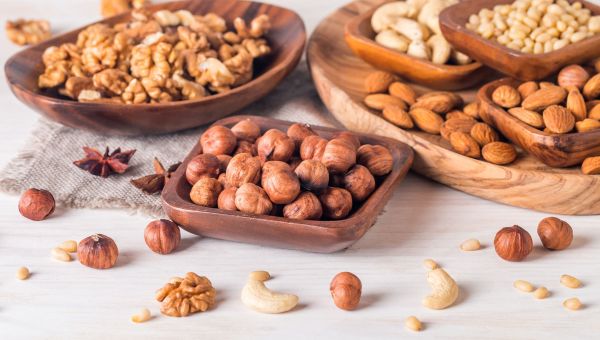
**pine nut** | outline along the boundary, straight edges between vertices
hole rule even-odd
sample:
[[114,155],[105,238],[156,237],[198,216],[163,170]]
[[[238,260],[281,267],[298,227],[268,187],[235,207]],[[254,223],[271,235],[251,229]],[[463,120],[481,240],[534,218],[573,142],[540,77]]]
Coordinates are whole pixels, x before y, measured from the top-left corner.
[[521,291],[526,292],[532,292],[534,291],[534,287],[530,282],[522,280],[516,280],[513,285],[516,288]]
[[430,259],[427,259],[423,261],[423,264],[427,269],[432,270],[439,268],[439,266],[434,260]]
[[266,271],[254,271],[249,274],[249,279],[255,280],[263,282],[268,280],[271,278],[270,274]]
[[410,316],[406,319],[405,324],[406,328],[407,328],[410,330],[417,332],[421,331],[423,328],[423,326],[421,322],[414,316]]
[[62,242],[58,247],[69,253],[76,253],[77,251],[77,242],[73,240],[69,240]]
[[550,294],[547,288],[542,286],[543,287],[540,287],[533,292],[534,297],[537,299],[543,299],[547,298]]
[[460,245],[460,249],[464,251],[472,251],[479,250],[481,247],[479,240],[475,239],[469,239],[465,241]]
[[582,305],[581,301],[577,298],[569,298],[564,301],[563,304],[564,307],[570,310],[577,310],[581,309]]
[[151,317],[151,312],[146,308],[142,308],[138,314],[134,314],[131,318],[131,321],[135,323],[140,323],[148,321]]
[[53,248],[51,254],[52,252],[52,257],[57,260],[67,262],[71,261],[72,259],[69,253],[62,249],[57,247],[58,248]]
[[560,277],[560,281],[563,286],[570,288],[579,288],[581,285],[581,281],[576,278],[572,276],[568,275],[565,274]]
[[20,280],[25,280],[29,278],[30,273],[27,267],[19,267],[16,273],[16,278]]

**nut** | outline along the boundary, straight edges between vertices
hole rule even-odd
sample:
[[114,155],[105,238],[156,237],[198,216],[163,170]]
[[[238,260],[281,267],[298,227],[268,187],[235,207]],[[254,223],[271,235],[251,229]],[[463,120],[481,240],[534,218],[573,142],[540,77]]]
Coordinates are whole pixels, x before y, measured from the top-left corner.
[[386,175],[392,171],[394,161],[391,153],[385,146],[365,144],[358,148],[357,153],[357,163],[364,166],[375,176],[382,176]]
[[116,263],[118,256],[118,249],[113,239],[102,234],[95,234],[80,241],[78,247],[78,252],[77,252],[80,263],[86,266],[97,269],[107,269],[113,267]]
[[287,162],[293,154],[295,149],[295,145],[293,140],[280,130],[274,129],[270,129],[258,139],[256,143],[258,155],[262,163],[273,160]]
[[432,270],[438,268],[439,268],[439,266],[434,260],[430,259],[427,259],[423,261],[423,265],[424,265],[426,269]]
[[474,126],[477,122],[476,120],[470,117],[464,118],[448,118],[442,125],[440,131],[441,136],[448,141],[450,139],[450,135],[455,132],[461,132],[469,134]]
[[25,280],[29,278],[30,274],[30,272],[28,268],[26,267],[19,267],[16,273],[16,278],[20,280]]
[[563,303],[563,305],[566,309],[573,310],[578,310],[582,308],[584,306],[578,298],[568,298],[570,299],[566,299]]
[[564,286],[566,287],[575,289],[581,287],[582,284],[581,284],[580,280],[570,275],[561,275],[560,279],[560,283]]
[[244,305],[258,312],[274,314],[287,312],[293,309],[297,305],[299,300],[298,296],[291,294],[278,293],[270,290],[266,287],[263,281],[257,280],[250,277],[242,290],[241,299]]
[[482,155],[485,160],[491,163],[501,165],[509,164],[513,162],[516,158],[517,154],[516,150],[514,146],[510,144],[502,142],[493,142],[484,146],[482,150]]
[[69,253],[76,253],[77,251],[77,242],[73,240],[69,240],[62,242],[58,247]]
[[288,204],[294,201],[300,193],[300,182],[297,176],[288,167],[272,170],[265,170],[262,175],[261,183],[262,187],[272,202],[276,204]]
[[494,240],[494,244],[496,252],[502,259],[509,261],[520,261],[526,258],[530,254],[533,249],[533,243],[530,234],[524,229],[514,224],[512,227],[506,227],[497,232]]
[[348,142],[353,146],[356,151],[361,145],[360,139],[353,133],[348,131],[341,131],[336,133],[332,136],[332,139],[342,139]]
[[150,311],[146,308],[142,308],[138,313],[131,316],[131,321],[135,323],[140,323],[145,322],[151,319],[152,316]]
[[233,186],[238,187],[245,183],[249,183],[258,184],[261,176],[261,165],[259,157],[254,157],[248,153],[241,153],[234,156],[231,160],[226,171],[226,179],[228,184]]
[[518,86],[517,90],[518,90],[520,94],[522,99],[526,98],[530,95],[535,92],[540,88],[537,82],[533,81],[527,81]]
[[478,239],[469,239],[465,241],[460,245],[460,249],[464,251],[475,251],[481,249],[481,245]]
[[263,282],[268,280],[271,279],[270,273],[266,271],[254,271],[249,274],[249,279],[256,280]]
[[161,313],[168,316],[179,317],[184,317],[197,312],[204,312],[215,305],[216,295],[216,291],[208,278],[198,275],[192,272],[188,272],[184,278],[176,278],[159,289],[156,294],[155,299],[161,303]]
[[319,199],[321,202],[323,209],[324,216],[330,219],[337,220],[342,219],[349,215],[352,208],[352,197],[350,193],[345,189],[334,187],[328,187],[324,192],[319,195]]
[[587,81],[584,87],[582,92],[584,95],[588,100],[592,100],[598,98],[600,95],[600,73],[598,73]]
[[427,280],[432,290],[431,294],[425,297],[422,302],[425,307],[438,310],[440,309],[444,309],[452,305],[458,297],[459,293],[459,287],[451,276],[441,268],[437,268],[428,272],[427,276]]
[[463,102],[462,98],[454,93],[441,91],[433,91],[435,92],[430,92],[423,95],[418,98],[415,104],[411,106],[411,111],[417,108],[424,108],[439,114],[445,113],[450,111],[456,107],[459,107]]
[[542,286],[538,288],[533,291],[533,296],[537,299],[543,299],[547,298],[550,294],[550,293],[547,288]]
[[218,155],[225,154],[231,155],[237,145],[237,139],[231,130],[226,127],[219,125],[215,125],[204,132],[201,137],[200,141],[202,148],[202,152],[206,154],[212,154],[216,156]]
[[595,175],[600,174],[600,156],[595,156],[597,157],[589,157],[584,160],[581,167],[582,171],[582,173],[589,175]]
[[355,164],[356,164],[356,148],[348,139],[342,138],[335,138],[330,140],[325,147],[321,161],[332,174],[343,174]]
[[237,211],[237,208],[235,204],[235,195],[237,191],[237,187],[232,186],[227,188],[226,188],[219,194],[218,198],[217,207],[220,209],[233,211]]
[[475,139],[480,146],[483,147],[487,144],[500,141],[500,137],[496,131],[489,125],[485,123],[475,123],[469,132],[471,136]]
[[7,37],[14,43],[20,45],[29,45],[36,44],[51,37],[51,30],[49,22],[45,20],[30,20],[20,19],[15,21],[7,21],[5,27]]
[[566,102],[566,106],[567,110],[571,112],[575,117],[576,121],[584,121],[587,117],[587,109],[585,100],[582,94],[581,94],[577,88],[573,88],[569,90]]
[[570,65],[563,68],[559,73],[557,79],[559,86],[565,88],[573,86],[581,90],[590,77],[589,73],[582,67],[578,65]]
[[405,321],[405,325],[407,329],[417,332],[421,331],[423,328],[423,326],[421,322],[414,316],[409,316]]
[[555,217],[547,217],[540,221],[538,225],[537,232],[544,247],[551,250],[562,250],[569,247],[573,239],[573,231],[570,225],[566,222]]
[[298,149],[305,138],[312,135],[318,135],[312,129],[309,124],[293,123],[295,124],[290,125],[287,131],[287,136],[291,138],[294,141],[296,149]]
[[327,140],[319,136],[309,136],[301,143],[300,150],[300,156],[302,160],[312,159],[320,161],[325,150],[325,148],[328,142]]
[[514,287],[519,290],[525,292],[533,292],[535,288],[534,287],[530,282],[522,280],[516,280],[513,284]]
[[495,89],[492,94],[492,100],[498,105],[504,108],[510,108],[518,106],[521,102],[521,98],[520,94],[516,89],[511,86],[507,85],[502,85]]
[[146,227],[144,233],[144,240],[148,247],[154,252],[160,254],[168,254],[174,251],[180,245],[181,237],[179,227],[172,221],[164,219],[161,219],[150,222]]
[[362,284],[359,278],[351,272],[339,272],[332,280],[330,284],[330,290],[334,303],[338,308],[349,311],[354,310],[358,307],[360,301],[362,290]]
[[388,94],[370,94],[365,97],[364,100],[365,105],[369,108],[380,111],[384,109],[385,107],[390,105],[397,106],[405,110],[407,109],[407,105],[402,99],[392,96]]
[[404,129],[410,129],[414,127],[414,124],[409,114],[402,107],[393,105],[389,105],[384,108],[382,112],[382,116],[388,121],[397,126]]
[[476,140],[472,138],[469,134],[462,132],[455,132],[450,135],[450,143],[453,149],[457,152],[468,157],[475,158],[479,158],[481,155],[481,151],[479,145]]
[[481,118],[479,116],[480,105],[479,102],[471,102],[463,107],[463,112],[467,115],[471,117],[472,118],[477,119]]
[[382,71],[376,71],[369,74],[365,79],[364,83],[365,91],[368,93],[381,93],[386,92],[392,83],[396,80],[396,76],[390,73]]
[[517,107],[507,110],[511,115],[525,123],[531,126],[542,130],[545,126],[544,121],[542,115],[534,111],[528,110],[521,107]]
[[585,120],[579,121],[575,123],[576,130],[581,133],[600,129],[600,121],[593,119],[586,118]]
[[565,108],[561,106],[557,105],[553,105],[546,108],[543,113],[543,118],[546,128],[551,132],[560,134],[569,132],[574,128],[575,124],[575,118],[572,113]]
[[261,131],[259,126],[250,119],[244,119],[235,124],[231,129],[232,133],[236,136],[238,140],[246,140],[252,142],[256,141],[260,136]]
[[344,176],[344,188],[350,192],[354,201],[359,202],[365,201],[374,190],[376,184],[374,178],[370,171],[365,167],[361,165],[356,165],[348,171]]
[[559,104],[564,101],[567,95],[566,90],[560,87],[556,86],[550,86],[552,87],[543,88],[536,91],[525,98],[521,104],[522,108],[532,111],[540,111],[550,106]]
[[234,152],[234,155],[245,153],[252,154],[250,155],[255,156],[258,154],[257,150],[256,145],[249,141],[245,140],[240,140],[237,145],[237,147]]
[[213,178],[217,178],[219,174],[221,164],[218,158],[212,154],[206,153],[195,156],[187,165],[185,175],[188,182],[193,185],[197,182],[204,177]]
[[219,176],[225,173],[228,166],[232,158],[232,156],[226,155],[219,155],[217,156],[216,156],[219,162]]
[[72,259],[69,253],[64,250],[60,248],[56,247],[57,248],[53,248],[51,252],[53,258],[60,261],[66,262],[70,262]]
[[32,188],[30,188],[23,193],[19,201],[19,211],[21,215],[31,220],[38,221],[44,220],[54,212],[55,206],[55,201],[53,196],[49,191]]
[[442,117],[433,111],[425,108],[411,108],[409,113],[415,124],[418,128],[428,133],[433,134],[440,134],[440,130],[444,121]]
[[393,96],[401,99],[409,105],[413,105],[416,101],[417,95],[412,87],[404,83],[395,81],[391,84],[388,89],[389,93]]
[[217,204],[218,197],[223,188],[222,184],[215,178],[211,178],[203,177],[195,183],[191,190],[190,194],[190,198],[192,201],[194,203],[201,206],[215,208]]
[[323,212],[321,204],[317,196],[310,192],[303,192],[291,203],[284,206],[283,211],[283,216],[287,218],[293,219],[304,220],[319,220],[321,217]]
[[267,215],[271,213],[273,206],[266,193],[263,189],[256,185],[251,183],[245,183],[236,191],[235,198],[235,205],[240,212],[250,213],[260,215]]
[[297,176],[299,180],[301,185],[304,189],[317,192],[324,189],[328,186],[329,180],[329,173],[326,167],[319,161],[310,159],[302,161],[295,169],[294,172]]

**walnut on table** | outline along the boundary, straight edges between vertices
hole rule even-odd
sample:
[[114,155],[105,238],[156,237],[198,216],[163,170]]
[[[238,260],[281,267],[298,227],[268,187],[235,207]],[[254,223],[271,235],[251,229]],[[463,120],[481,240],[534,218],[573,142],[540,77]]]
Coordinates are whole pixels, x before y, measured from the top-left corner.
[[112,16],[128,11],[132,9],[139,9],[146,5],[150,5],[150,1],[146,0],[101,0],[101,13],[103,17],[108,17]]
[[169,283],[165,284],[162,288],[158,290],[155,297],[157,301],[161,302],[161,313],[169,316],[178,317],[184,317],[197,312],[204,312],[215,305],[216,291],[208,278],[198,275],[192,272],[188,272],[184,278],[175,277],[171,279]]
[[14,43],[20,45],[27,45],[36,44],[51,37],[51,28],[49,22],[45,20],[33,20],[19,19],[14,21],[6,21],[5,28],[7,37]]

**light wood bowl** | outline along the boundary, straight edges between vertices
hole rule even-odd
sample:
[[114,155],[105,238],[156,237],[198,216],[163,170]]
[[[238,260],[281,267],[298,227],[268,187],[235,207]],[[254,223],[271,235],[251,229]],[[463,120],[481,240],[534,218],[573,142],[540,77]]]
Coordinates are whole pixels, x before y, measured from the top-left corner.
[[[60,98],[55,92],[40,90],[37,85],[37,79],[44,69],[41,57],[47,47],[75,41],[78,34],[83,28],[55,37],[49,40],[21,51],[8,60],[5,66],[6,77],[12,91],[18,99],[47,118],[71,127],[84,129],[103,134],[118,135],[134,135],[167,133],[198,126],[209,123],[239,110],[269,93],[273,89],[295,68],[301,57],[306,40],[305,28],[302,20],[295,12],[281,7],[249,1],[225,0],[192,0],[159,4],[148,7],[152,11],[164,9],[173,10],[185,9],[197,14],[213,12],[225,18],[229,25],[237,16],[249,20],[263,13],[269,15],[272,25],[267,37],[273,53],[255,62],[255,76],[253,80],[228,92],[214,95],[194,100],[155,104],[132,104],[82,103],[68,99]],[[122,14],[99,22],[111,25],[130,19],[130,14]]]
[[[507,75],[524,81],[542,79],[554,73],[566,65],[582,63],[600,55],[600,34],[551,52],[540,54],[525,53],[510,49],[494,41],[486,39],[465,27],[470,15],[478,13],[482,8],[492,8],[496,5],[512,3],[514,0],[466,0],[445,9],[439,16],[441,29],[446,39],[458,50],[470,56],[476,60]],[[589,2],[581,0],[581,2],[585,8],[589,8],[595,15],[600,15],[600,7]]]
[[[392,172],[378,180],[378,186],[371,196],[356,209],[346,219],[334,221],[328,220],[315,221],[309,220],[294,220],[281,217],[249,214],[236,211],[229,211],[199,206],[192,203],[189,197],[191,187],[185,177],[185,170],[190,160],[202,151],[199,143],[195,146],[168,182],[162,194],[163,207],[169,217],[189,232],[208,237],[275,247],[327,253],[334,252],[348,247],[361,238],[371,227],[391,196],[394,188],[406,175],[413,161],[413,151],[409,146],[388,138],[356,133],[362,144],[376,144],[383,145],[389,149],[394,159]],[[233,116],[213,123],[230,127],[241,120],[249,118],[261,127],[262,132],[275,127],[285,132],[292,122],[256,116]],[[323,137],[329,139],[339,130],[324,127],[312,126],[313,130]]]

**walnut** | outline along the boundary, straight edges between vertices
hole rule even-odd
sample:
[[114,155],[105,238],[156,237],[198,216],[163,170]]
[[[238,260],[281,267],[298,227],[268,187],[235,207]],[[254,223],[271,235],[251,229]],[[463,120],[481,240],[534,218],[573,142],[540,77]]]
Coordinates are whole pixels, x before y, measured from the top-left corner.
[[150,1],[144,0],[102,0],[101,5],[101,15],[104,17],[109,17],[128,11],[132,9],[138,9],[150,3]]
[[178,16],[174,13],[168,10],[160,10],[156,12],[155,12],[153,16],[156,21],[162,26],[164,27],[169,26],[178,26],[181,22],[180,17]]
[[261,37],[267,33],[271,26],[269,18],[267,15],[263,14],[255,18],[251,21],[250,28],[248,28],[246,23],[243,19],[238,17],[234,21],[234,26],[236,30],[238,35],[243,38],[257,38]]
[[74,76],[76,77],[69,77],[65,84],[65,89],[61,93],[73,99],[77,99],[82,90],[94,90],[94,85],[92,79],[85,77],[80,77]]
[[231,72],[222,62],[215,58],[209,58],[200,64],[199,69],[202,73],[200,81],[201,84],[209,84],[216,87],[220,87],[232,85],[235,81],[235,77]]
[[106,92],[112,96],[116,95],[120,96],[128,86],[132,78],[130,75],[122,71],[115,69],[107,69],[95,74],[92,79],[95,87],[100,90]]
[[174,74],[172,78],[175,85],[179,90],[180,88],[181,93],[185,99],[191,100],[199,98],[206,96],[206,92],[205,88],[201,85],[193,81],[188,80],[184,78],[178,74]]
[[146,93],[144,88],[138,79],[133,78],[128,85],[124,90],[122,96],[123,101],[128,104],[135,104],[144,103],[147,101],[148,97],[147,93]]
[[45,66],[47,67],[52,65],[60,61],[64,61],[68,59],[69,55],[67,53],[63,48],[55,46],[51,46],[45,50],[42,56],[42,60]]
[[150,73],[150,68],[152,65],[152,50],[150,46],[142,45],[138,45],[133,48],[131,56],[131,75],[138,78],[143,77],[148,77]]
[[7,37],[14,43],[20,45],[25,45],[36,44],[51,37],[51,30],[49,22],[45,20],[31,20],[19,19],[15,21],[7,21],[5,27]]
[[63,84],[67,80],[69,65],[69,63],[65,61],[61,61],[53,64],[47,67],[42,75],[39,76],[38,81],[38,86],[41,88],[50,88],[58,86]]
[[267,43],[266,39],[244,39],[241,44],[250,54],[253,58],[257,58],[269,54],[271,50]]
[[190,272],[185,275],[185,278],[174,278],[168,283],[158,290],[155,297],[157,301],[161,302],[161,313],[168,316],[179,317],[184,317],[197,312],[204,312],[215,305],[216,291],[208,278]]

